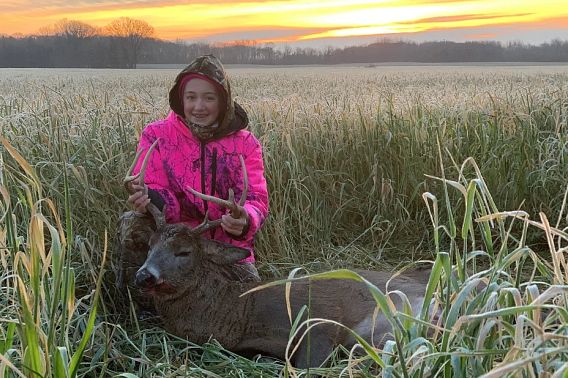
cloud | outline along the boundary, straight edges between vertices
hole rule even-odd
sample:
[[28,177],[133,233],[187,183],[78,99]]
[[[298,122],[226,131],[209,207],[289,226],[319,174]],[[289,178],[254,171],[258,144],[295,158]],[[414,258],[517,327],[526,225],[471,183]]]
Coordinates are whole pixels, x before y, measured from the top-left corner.
[[195,42],[199,41],[210,42],[226,42],[231,43],[239,41],[256,41],[257,43],[278,42],[289,42],[297,40],[303,35],[321,32],[325,31],[325,29],[315,28],[291,28],[276,27],[272,28],[257,28],[215,33],[210,33],[197,36],[191,36],[186,38],[181,37],[189,42]]
[[520,17],[529,16],[533,13],[518,13],[516,14],[494,14],[490,15],[472,14],[467,14],[447,16],[434,17],[418,19],[410,21],[402,22],[397,23],[399,24],[411,24],[434,23],[442,23],[463,21],[482,20],[490,20],[503,18]]
[[463,36],[468,40],[482,40],[486,39],[490,40],[494,40],[497,38],[498,34],[496,33],[479,33],[475,34],[467,34]]

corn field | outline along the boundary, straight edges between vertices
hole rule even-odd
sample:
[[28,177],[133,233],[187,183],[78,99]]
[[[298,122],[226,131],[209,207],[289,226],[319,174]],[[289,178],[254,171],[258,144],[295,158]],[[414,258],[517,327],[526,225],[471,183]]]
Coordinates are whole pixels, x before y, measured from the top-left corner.
[[369,285],[380,309],[393,322],[393,340],[380,347],[369,345],[354,351],[337,350],[328,367],[303,371],[263,355],[251,360],[227,351],[214,340],[202,346],[168,334],[155,324],[139,321],[132,305],[115,301],[113,244],[117,218],[127,207],[122,180],[132,160],[140,132],[146,124],[168,114],[167,94],[177,70],[0,70],[0,377],[158,377],[167,376],[222,377],[326,376],[333,377],[563,377],[568,376],[568,80],[568,66],[396,66],[340,67],[254,68],[228,68],[236,100],[249,112],[250,128],[263,144],[266,174],[270,195],[270,217],[256,240],[257,265],[264,279],[284,278],[297,266],[322,279],[361,279],[348,268],[402,271],[422,260],[433,267],[425,298],[442,310],[438,324],[424,307],[420,315],[391,309],[391,295]]

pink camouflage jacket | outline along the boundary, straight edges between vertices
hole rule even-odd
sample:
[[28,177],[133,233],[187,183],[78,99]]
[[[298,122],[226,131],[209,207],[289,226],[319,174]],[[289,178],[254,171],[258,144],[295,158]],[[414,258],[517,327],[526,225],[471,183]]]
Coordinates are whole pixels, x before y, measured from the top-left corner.
[[[248,175],[248,194],[244,207],[249,216],[249,229],[240,237],[235,237],[228,234],[220,227],[205,233],[204,237],[248,249],[252,253],[244,262],[254,262],[254,236],[260,228],[268,215],[268,200],[267,185],[265,180],[261,145],[252,133],[243,129],[218,139],[205,142],[201,141],[192,134],[179,115],[171,111],[167,118],[151,123],[144,129],[137,149],[143,151],[142,157],[153,142],[159,138],[158,144],[149,158],[145,179],[148,188],[158,193],[163,201],[167,223],[183,222],[193,228],[203,221],[206,211],[209,210],[209,219],[213,220],[221,217],[227,211],[216,204],[206,202],[192,194],[188,189],[190,187],[203,193],[227,199],[229,189],[233,188],[236,200],[240,199],[243,182],[239,155],[243,155]],[[138,173],[143,159],[139,159],[133,173]]]

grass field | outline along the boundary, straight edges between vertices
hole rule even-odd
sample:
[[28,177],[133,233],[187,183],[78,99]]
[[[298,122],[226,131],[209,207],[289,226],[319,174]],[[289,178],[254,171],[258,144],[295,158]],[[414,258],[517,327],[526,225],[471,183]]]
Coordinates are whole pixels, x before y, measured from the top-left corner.
[[[421,324],[397,313],[395,341],[372,353],[351,359],[339,352],[330,368],[319,372],[329,376],[449,376],[563,376],[568,373],[566,290],[568,271],[566,263],[568,216],[566,195],[568,186],[568,66],[381,66],[363,67],[229,68],[236,100],[248,110],[252,130],[263,143],[272,214],[257,239],[258,268],[265,278],[281,277],[300,265],[310,272],[349,267],[395,270],[421,259],[434,263],[431,295],[443,309],[444,328],[433,335],[422,325],[431,321],[423,313]],[[111,250],[117,217],[127,207],[121,182],[134,155],[137,139],[144,125],[167,114],[167,93],[177,70],[20,70],[4,69],[0,71],[0,131],[2,138],[0,169],[0,375],[53,376],[255,376],[302,375],[307,372],[283,370],[284,363],[263,358],[252,361],[233,355],[213,343],[200,347],[169,335],[150,324],[138,323],[134,316],[119,315],[112,285],[114,257]],[[480,280],[489,284],[481,294],[470,291]]]

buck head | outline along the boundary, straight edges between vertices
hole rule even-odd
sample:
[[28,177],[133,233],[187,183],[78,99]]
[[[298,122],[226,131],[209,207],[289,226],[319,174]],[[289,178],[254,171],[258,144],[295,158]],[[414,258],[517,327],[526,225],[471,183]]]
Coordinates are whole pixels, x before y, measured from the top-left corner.
[[136,272],[135,284],[143,291],[150,295],[173,296],[184,289],[202,281],[203,275],[221,275],[229,279],[235,279],[232,275],[233,270],[232,266],[251,254],[248,250],[200,237],[200,232],[183,224],[165,225],[150,237],[150,247],[145,264]]

